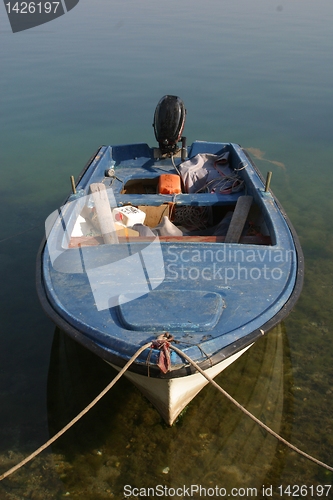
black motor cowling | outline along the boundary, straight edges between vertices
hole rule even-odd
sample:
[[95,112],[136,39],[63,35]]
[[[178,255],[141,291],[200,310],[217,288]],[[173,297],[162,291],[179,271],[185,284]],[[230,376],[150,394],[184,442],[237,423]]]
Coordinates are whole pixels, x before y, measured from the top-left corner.
[[183,102],[178,96],[165,95],[159,102],[155,110],[153,127],[154,125],[155,137],[159,144],[159,148],[162,154],[174,154],[179,149],[177,145],[181,138],[185,123],[186,110]]

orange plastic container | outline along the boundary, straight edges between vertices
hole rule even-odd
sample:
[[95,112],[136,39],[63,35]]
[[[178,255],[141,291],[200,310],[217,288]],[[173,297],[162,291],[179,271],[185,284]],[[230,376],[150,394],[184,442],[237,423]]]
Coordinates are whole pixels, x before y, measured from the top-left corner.
[[174,174],[163,174],[159,176],[158,190],[159,194],[179,194],[182,192],[181,189],[181,183],[180,178],[178,175]]

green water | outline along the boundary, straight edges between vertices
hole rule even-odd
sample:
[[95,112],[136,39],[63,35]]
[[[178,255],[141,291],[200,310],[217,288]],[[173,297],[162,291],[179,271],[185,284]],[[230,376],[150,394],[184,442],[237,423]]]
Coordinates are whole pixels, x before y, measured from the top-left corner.
[[[333,220],[333,149],[331,137],[333,126],[333,5],[331,1],[197,0],[176,2],[83,0],[70,12],[51,23],[13,35],[3,7],[0,20],[1,67],[0,88],[1,113],[0,160],[1,175],[0,262],[1,291],[0,314],[0,474],[33,451],[88,403],[115,375],[104,363],[64,340],[40,308],[35,291],[35,260],[46,217],[62,203],[70,188],[69,175],[77,175],[99,145],[142,141],[154,144],[152,121],[157,100],[166,93],[180,95],[187,108],[186,135],[190,144],[194,139],[232,141],[249,149],[262,172],[273,170],[272,188],[286,210],[301,239],[306,263],[305,285],[300,300],[288,319],[218,378],[220,384],[293,443],[331,466],[333,462],[333,378],[332,374]],[[151,406],[125,379],[80,423],[48,451],[0,484],[1,500],[77,498],[84,499],[124,498],[124,485],[145,488],[163,485],[175,489],[195,483],[203,487],[258,488],[257,498],[263,497],[262,486],[274,485],[274,498],[280,498],[277,486],[332,484],[332,474],[296,455],[256,429],[212,388],[204,389],[173,428],[167,428]]]

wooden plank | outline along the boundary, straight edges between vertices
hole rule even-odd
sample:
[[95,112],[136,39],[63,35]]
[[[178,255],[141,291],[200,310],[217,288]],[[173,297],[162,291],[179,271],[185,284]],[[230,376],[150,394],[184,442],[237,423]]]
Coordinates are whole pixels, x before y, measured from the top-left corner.
[[102,234],[104,243],[110,244],[114,243],[118,243],[118,238],[113,217],[105,185],[101,183],[94,183],[90,185],[90,189],[92,194],[96,210],[98,220],[99,224]]
[[232,218],[225,239],[225,243],[238,243],[240,239],[253,199],[252,196],[242,196],[238,198]]
[[[225,242],[225,236],[159,236],[159,241],[172,242],[180,242],[187,243],[185,242],[208,243],[221,243]],[[76,248],[82,246],[94,246],[103,244],[103,239],[99,236],[83,236],[79,237],[72,237],[69,244],[69,248]],[[242,236],[239,242],[243,244],[264,245],[270,245],[272,244],[270,236],[265,236],[258,234],[260,235]],[[120,234],[119,239],[119,243],[138,242],[151,242],[155,241],[156,237],[124,237]]]

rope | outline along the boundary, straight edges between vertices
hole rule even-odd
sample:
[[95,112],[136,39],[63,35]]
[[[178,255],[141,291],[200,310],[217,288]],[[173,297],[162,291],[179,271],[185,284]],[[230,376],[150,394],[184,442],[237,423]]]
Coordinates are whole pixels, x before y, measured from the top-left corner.
[[285,445],[296,452],[304,457],[320,466],[330,471],[333,471],[333,467],[315,458],[303,451],[298,448],[286,440],[274,431],[251,413],[244,407],[239,403],[200,368],[200,366],[196,363],[188,356],[182,351],[173,345],[170,344],[170,348],[175,351],[178,355],[182,357],[186,360],[194,367],[215,387],[225,396],[238,408],[260,426],[270,434]]
[[[137,351],[105,389],[84,409],[62,429],[39,448],[19,463],[0,476],[0,481],[1,481],[12,474],[34,458],[53,443],[89,411],[115,384],[121,377],[140,354],[146,349],[151,347],[153,343],[149,342],[141,347]],[[173,345],[169,344],[169,348],[175,351],[180,356],[186,360],[216,388],[239,409],[266,431],[282,443],[299,454],[318,465],[328,470],[333,472],[333,467],[332,467],[301,450],[286,440],[257,418],[239,403],[200,368],[201,367],[182,351]]]
[[138,349],[138,350],[109,384],[96,398],[62,429],[39,448],[30,455],[24,459],[18,464],[10,469],[6,472],[0,475],[0,482],[30,461],[53,443],[89,411],[115,384],[127,370],[130,366],[135,360],[143,351],[151,346],[151,342],[149,342]]
[[40,222],[39,224],[32,226],[32,227],[7,237],[0,240],[0,243],[7,241],[21,235],[31,231],[37,228],[41,227],[42,224]]

